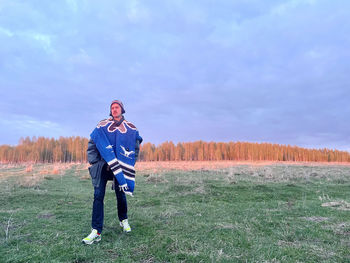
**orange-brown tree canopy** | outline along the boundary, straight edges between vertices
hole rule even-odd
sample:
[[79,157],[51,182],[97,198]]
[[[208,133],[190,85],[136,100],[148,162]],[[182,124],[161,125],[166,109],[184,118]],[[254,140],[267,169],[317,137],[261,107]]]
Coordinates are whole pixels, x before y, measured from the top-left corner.
[[[201,141],[176,143],[167,141],[157,146],[151,143],[142,143],[139,157],[140,161],[214,161],[227,160],[250,161],[287,161],[310,162],[350,162],[350,153],[345,151],[332,150],[328,149],[308,149],[295,146],[266,143],[234,142],[207,142]],[[17,162],[87,162],[87,156],[86,151],[88,143],[88,138],[79,137],[61,137],[58,139],[41,137],[25,138],[21,138],[17,146],[0,145],[0,163]]]

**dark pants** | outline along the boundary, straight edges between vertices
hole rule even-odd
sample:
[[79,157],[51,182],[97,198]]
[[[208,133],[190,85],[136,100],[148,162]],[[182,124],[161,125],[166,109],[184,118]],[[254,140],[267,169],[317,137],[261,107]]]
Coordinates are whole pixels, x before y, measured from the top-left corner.
[[[114,175],[111,171],[106,171],[106,167],[104,167],[102,172],[101,179],[99,187],[94,187],[94,198],[92,214],[92,228],[97,230],[100,234],[103,228],[104,214],[104,199],[107,181],[109,180],[113,180]],[[117,202],[118,217],[120,221],[127,219],[127,202],[126,198],[125,193],[119,190],[119,186],[117,180],[115,180],[115,188],[114,186]]]

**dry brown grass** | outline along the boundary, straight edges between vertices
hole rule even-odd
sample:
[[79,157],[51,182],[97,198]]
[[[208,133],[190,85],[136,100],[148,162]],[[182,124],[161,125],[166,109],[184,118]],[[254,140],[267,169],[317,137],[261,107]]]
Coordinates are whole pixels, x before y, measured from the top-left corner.
[[37,172],[41,175],[59,175],[64,174],[65,170],[71,168],[71,165],[63,164],[46,164],[43,166],[38,166],[37,168]]
[[314,216],[310,217],[304,217],[302,218],[308,221],[317,222],[317,223],[322,222],[329,220],[329,218],[325,217],[319,217]]
[[22,164],[1,164],[0,167],[0,181],[6,180],[7,178],[15,176],[22,176],[24,172],[25,174],[26,165]]
[[29,165],[27,165],[25,169],[25,173],[26,171],[28,173],[33,171],[33,165],[31,164]]
[[87,163],[83,163],[81,164],[77,164],[76,168],[75,169],[75,175],[80,176],[80,179],[85,180],[87,180],[91,178],[89,173],[88,168],[90,165]]
[[33,187],[37,185],[45,178],[56,176],[60,176],[64,175],[67,169],[71,169],[75,164],[34,164],[30,163],[28,164],[12,164],[0,165],[0,180],[4,180],[10,177],[18,177],[18,186],[29,187]]
[[157,162],[136,162],[136,168],[138,171],[161,172],[161,171],[178,170],[188,171],[199,170],[214,170],[226,168],[236,165],[242,164],[241,162],[223,161],[218,162],[214,161],[161,161]]
[[198,170],[217,170],[222,169],[239,166],[250,166],[255,167],[268,166],[279,165],[302,166],[314,167],[319,166],[337,166],[350,167],[350,163],[326,163],[304,162],[284,162],[262,161],[258,162],[246,161],[160,161],[156,162],[136,162],[136,169],[139,171],[160,172],[162,171],[177,170],[189,171]]
[[153,174],[146,174],[143,176],[147,177],[146,180],[147,182],[158,183],[167,182],[167,181],[162,174],[157,173],[159,174],[151,173]]
[[347,202],[343,200],[339,200],[341,201],[333,201],[324,203],[323,202],[321,206],[324,207],[331,207],[341,210],[350,210],[350,203]]
[[[136,169],[139,175],[147,177],[147,181],[152,182],[162,182],[164,179],[161,175],[168,171],[176,170],[179,171],[198,171],[205,172],[215,170],[219,176],[224,175],[224,179],[231,184],[235,183],[243,178],[248,176],[251,180],[264,181],[287,181],[292,179],[309,178],[337,178],[341,179],[350,174],[350,163],[320,163],[274,162],[222,161],[161,161],[159,162],[136,162]],[[43,178],[52,176],[63,175],[67,169],[75,168],[75,174],[80,176],[83,179],[91,179],[88,171],[89,163],[67,163],[45,164],[0,164],[0,180],[13,176],[21,176],[20,185],[31,186],[38,184]]]

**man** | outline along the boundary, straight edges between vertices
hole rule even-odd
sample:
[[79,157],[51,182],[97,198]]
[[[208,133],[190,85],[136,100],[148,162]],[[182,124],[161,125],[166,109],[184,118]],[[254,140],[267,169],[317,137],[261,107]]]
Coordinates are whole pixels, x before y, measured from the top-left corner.
[[88,160],[91,165],[89,170],[94,188],[94,197],[92,213],[92,232],[81,241],[86,244],[90,244],[101,240],[101,233],[103,228],[104,212],[104,199],[107,180],[113,180],[117,203],[118,217],[124,232],[130,232],[131,230],[128,220],[127,213],[127,202],[126,195],[133,195],[135,183],[135,171],[134,166],[137,159],[142,138],[134,125],[124,119],[125,110],[122,102],[118,100],[113,100],[110,106],[110,118],[100,121],[96,128],[91,133],[87,151],[88,156]]

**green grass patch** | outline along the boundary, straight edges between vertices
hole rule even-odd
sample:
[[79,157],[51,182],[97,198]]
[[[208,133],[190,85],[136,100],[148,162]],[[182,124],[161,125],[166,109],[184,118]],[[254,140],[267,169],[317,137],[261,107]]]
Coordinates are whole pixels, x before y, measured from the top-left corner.
[[[350,262],[350,212],[349,207],[350,175],[346,169],[342,174],[337,167],[338,176],[301,176],[304,168],[298,167],[289,173],[297,175],[278,179],[278,174],[268,178],[247,172],[234,172],[230,170],[197,172],[172,171],[154,175],[138,175],[136,183],[135,197],[128,199],[129,221],[133,231],[129,234],[124,234],[118,224],[115,194],[108,186],[106,191],[105,204],[105,223],[101,242],[88,246],[80,242],[90,231],[93,190],[90,180],[85,180],[87,171],[73,166],[61,176],[45,176],[37,185],[28,187],[18,184],[22,177],[18,175],[0,181],[0,262]],[[322,204],[334,201],[342,201],[341,205],[323,207]],[[268,175],[281,171],[281,166],[276,170],[268,170]],[[317,167],[319,174],[323,168]]]

